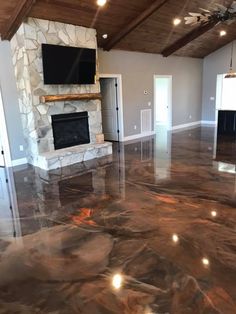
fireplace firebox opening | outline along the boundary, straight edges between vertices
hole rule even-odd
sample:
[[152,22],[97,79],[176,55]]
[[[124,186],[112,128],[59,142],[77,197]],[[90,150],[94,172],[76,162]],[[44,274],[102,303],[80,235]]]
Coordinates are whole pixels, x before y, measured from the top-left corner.
[[53,131],[54,143],[55,150],[78,145],[90,143],[89,126],[88,119],[88,112],[86,111],[84,112],[64,114],[52,115],[52,127]]

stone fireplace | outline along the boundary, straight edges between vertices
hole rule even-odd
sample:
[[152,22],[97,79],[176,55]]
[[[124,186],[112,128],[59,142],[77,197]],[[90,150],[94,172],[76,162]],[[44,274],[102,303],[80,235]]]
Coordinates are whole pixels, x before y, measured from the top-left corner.
[[99,99],[91,100],[85,100],[45,102],[41,102],[41,96],[49,95],[94,93],[95,94],[100,92],[100,87],[98,79],[94,85],[44,85],[43,80],[42,49],[42,43],[50,44],[97,49],[96,31],[92,29],[55,22],[37,19],[29,18],[20,28],[11,41],[13,56],[13,61],[19,95],[19,103],[22,120],[24,134],[27,145],[27,152],[28,162],[33,165],[42,169],[47,170],[55,169],[76,163],[108,155],[112,153],[112,144],[105,142],[99,143],[96,138],[102,138],[101,102]]

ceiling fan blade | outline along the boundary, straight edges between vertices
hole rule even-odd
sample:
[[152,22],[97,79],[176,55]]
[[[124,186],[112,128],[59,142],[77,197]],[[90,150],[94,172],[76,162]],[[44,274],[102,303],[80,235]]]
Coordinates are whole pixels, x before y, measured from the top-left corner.
[[214,7],[216,10],[219,10],[224,12],[228,10],[227,7],[226,7],[223,5],[219,4],[215,4]]
[[185,19],[185,24],[192,24],[197,22],[198,21],[197,17],[193,17],[189,16],[191,17],[187,17],[183,18]]
[[208,13],[212,13],[208,10],[203,8],[198,8],[204,12]]
[[197,17],[203,15],[200,13],[195,13],[189,12],[189,15],[194,17],[195,15]]
[[229,12],[232,13],[236,12],[236,1],[233,1],[233,2],[230,7]]
[[212,15],[209,13],[203,13],[200,15],[208,18]]

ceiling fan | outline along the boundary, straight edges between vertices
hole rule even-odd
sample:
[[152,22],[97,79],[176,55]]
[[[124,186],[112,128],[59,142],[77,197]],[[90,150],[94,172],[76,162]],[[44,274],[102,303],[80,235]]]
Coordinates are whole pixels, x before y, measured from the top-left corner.
[[197,13],[195,13],[189,12],[189,16],[185,17],[185,24],[193,25],[210,23],[211,22],[218,24],[219,23],[225,23],[230,24],[236,21],[236,1],[233,1],[230,7],[227,7],[223,5],[219,4],[215,4],[212,8],[212,10],[208,10],[206,9],[200,8],[201,12]]

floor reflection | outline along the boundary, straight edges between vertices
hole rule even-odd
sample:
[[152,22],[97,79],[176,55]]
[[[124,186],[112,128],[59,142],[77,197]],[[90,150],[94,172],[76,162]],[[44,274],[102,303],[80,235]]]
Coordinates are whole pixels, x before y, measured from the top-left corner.
[[18,206],[16,196],[15,186],[13,176],[12,170],[0,167],[0,238],[17,237],[21,236],[21,230],[19,226],[19,222],[18,217],[19,219]]
[[0,167],[0,235],[1,237],[10,236],[14,236],[14,227],[11,206],[10,198],[7,181],[5,170],[5,168]]
[[219,161],[225,162],[227,163],[236,164],[236,140],[234,137],[230,136],[226,136],[218,135],[217,139],[216,156],[216,160]]
[[[10,201],[14,190],[17,200],[15,214],[11,215],[6,197],[1,198],[7,203],[0,217],[0,313],[39,313],[126,314],[153,313],[190,314],[236,313],[236,228],[235,172],[223,171],[222,161],[214,161],[214,130],[210,128],[200,128],[177,133],[164,132],[152,137],[114,146],[114,156],[53,171],[49,173],[30,167],[15,172],[10,195]],[[227,156],[231,143],[224,143],[223,155]],[[16,223],[14,228],[4,223],[9,222]],[[7,191],[7,186],[0,191]]]
[[158,127],[156,136],[155,141],[154,161],[155,165],[155,170],[156,178],[157,180],[166,179],[170,177],[171,159],[171,146],[172,136],[171,132],[166,129],[168,128],[162,127]]

